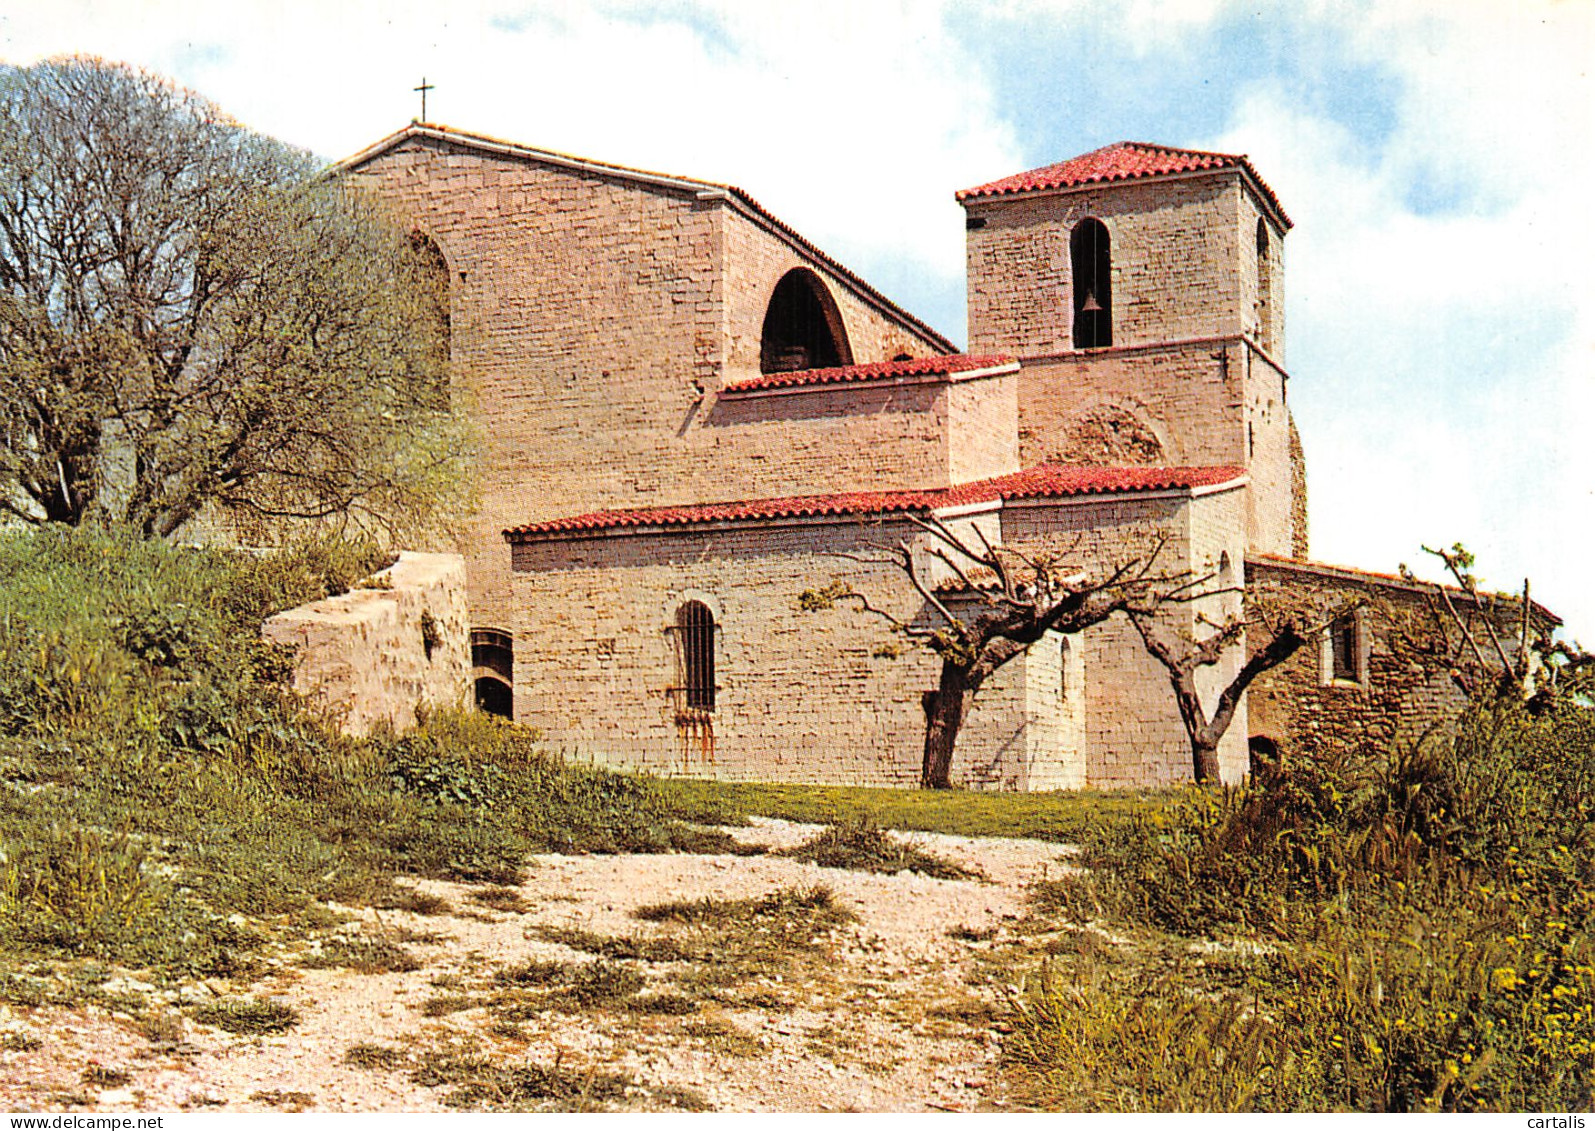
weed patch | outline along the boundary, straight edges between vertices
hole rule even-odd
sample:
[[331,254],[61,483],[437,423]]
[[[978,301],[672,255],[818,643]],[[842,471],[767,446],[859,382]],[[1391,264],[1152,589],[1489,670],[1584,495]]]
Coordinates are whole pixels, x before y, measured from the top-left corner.
[[395,943],[382,939],[338,937],[324,942],[319,951],[300,957],[299,965],[306,968],[341,968],[369,974],[407,972],[419,969],[421,964],[414,954]]
[[633,968],[600,960],[573,967],[561,991],[561,997],[579,1008],[588,1008],[610,1005],[636,994],[646,984],[644,978]]
[[677,993],[666,992],[633,997],[626,1002],[626,1009],[637,1014],[668,1016],[682,1016],[697,1012],[700,1008],[698,1002],[693,999]]
[[404,1050],[371,1043],[360,1043],[351,1046],[345,1050],[343,1061],[345,1065],[367,1069],[391,1071],[403,1067],[408,1058]]
[[478,999],[468,994],[445,994],[431,997],[422,1003],[420,1010],[423,1016],[434,1018],[444,1016],[478,1007],[484,1003]]
[[248,1099],[290,1112],[302,1112],[314,1104],[315,1096],[301,1091],[261,1090],[251,1094]]
[[633,936],[605,936],[579,928],[545,926],[539,925],[528,931],[531,936],[584,952],[615,960],[633,960],[654,963],[665,963],[700,960],[703,956],[703,952],[673,938]]
[[263,1035],[285,1031],[298,1023],[299,1013],[286,1004],[269,999],[244,998],[240,999],[227,999],[195,1008],[193,1015],[194,1021],[236,1034]]
[[759,1056],[764,1051],[762,1042],[754,1035],[723,1019],[717,1018],[707,1018],[688,1022],[682,1026],[682,1034],[709,1050],[725,1055],[745,1058]]
[[571,964],[554,961],[528,960],[517,965],[501,969],[494,974],[494,982],[501,987],[542,987],[560,983],[569,978],[572,968]]
[[102,1089],[120,1088],[131,1082],[132,1076],[124,1071],[110,1068],[97,1064],[93,1064],[82,1071],[80,1078],[85,1085]]
[[474,892],[468,896],[472,901],[489,908],[508,913],[519,913],[531,910],[531,906],[526,902],[517,889],[509,887],[494,887]]
[[958,880],[985,878],[979,873],[896,840],[866,816],[846,825],[828,827],[810,841],[776,854],[814,863],[822,867],[841,868],[884,874],[908,871],[939,879]]
[[623,1097],[632,1083],[628,1077],[591,1069],[583,1071],[529,1064],[522,1064],[491,1069],[453,1091],[444,1101],[448,1106],[478,1110],[517,1110],[531,1107],[570,1110],[593,1110],[597,1104]]

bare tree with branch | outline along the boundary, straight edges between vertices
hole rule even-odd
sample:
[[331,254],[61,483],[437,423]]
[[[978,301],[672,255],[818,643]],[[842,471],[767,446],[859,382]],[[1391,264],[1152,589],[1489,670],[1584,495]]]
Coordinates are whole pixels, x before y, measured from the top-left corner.
[[[1076,633],[1132,608],[1154,611],[1162,603],[1184,599],[1194,591],[1190,575],[1171,576],[1157,571],[1163,541],[1152,543],[1144,554],[1119,563],[1097,578],[1087,576],[1058,556],[1030,556],[1010,546],[992,544],[976,524],[971,537],[960,534],[934,515],[907,517],[928,536],[918,548],[906,539],[875,554],[838,556],[870,564],[891,564],[903,572],[931,614],[931,623],[907,622],[871,603],[868,597],[842,581],[800,595],[800,605],[809,610],[828,608],[842,601],[886,621],[894,630],[928,648],[941,659],[938,687],[926,695],[926,729],[921,783],[925,788],[950,789],[952,761],[957,738],[978,691],[993,674],[1050,632]],[[934,584],[928,575],[930,562],[941,566],[953,581],[951,588]],[[972,613],[953,608],[971,602]]]
[[1422,546],[1424,552],[1438,558],[1466,598],[1460,605],[1446,585],[1421,581],[1404,565],[1400,566],[1403,579],[1425,587],[1427,603],[1440,639],[1446,642],[1451,663],[1449,675],[1453,683],[1470,698],[1486,692],[1518,698],[1535,709],[1545,709],[1560,697],[1587,697],[1595,688],[1595,656],[1573,643],[1553,639],[1548,624],[1536,621],[1529,580],[1524,580],[1521,596],[1503,596],[1482,591],[1473,570],[1476,558],[1458,542],[1448,549]]
[[1233,679],[1221,692],[1210,715],[1205,708],[1195,680],[1199,669],[1217,664],[1227,652],[1241,644],[1249,623],[1237,617],[1215,626],[1197,618],[1214,631],[1203,639],[1172,640],[1158,629],[1152,616],[1144,609],[1132,608],[1127,612],[1148,651],[1166,670],[1191,747],[1194,779],[1200,784],[1220,781],[1218,746],[1230,725],[1246,691],[1257,677],[1287,660],[1310,638],[1313,630],[1301,631],[1293,621],[1285,621],[1268,634],[1266,642],[1252,651]]

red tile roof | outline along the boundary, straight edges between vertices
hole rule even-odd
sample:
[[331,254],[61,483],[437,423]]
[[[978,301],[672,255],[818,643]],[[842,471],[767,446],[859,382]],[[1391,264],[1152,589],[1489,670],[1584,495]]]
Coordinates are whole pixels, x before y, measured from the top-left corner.
[[958,200],[1063,188],[1173,174],[1232,168],[1240,170],[1250,177],[1286,228],[1292,226],[1273,191],[1261,178],[1245,156],[1173,148],[1126,140],[1061,162],[1024,172],[956,193]]
[[507,540],[516,541],[525,537],[617,529],[790,518],[921,512],[985,502],[1200,488],[1230,483],[1245,473],[1236,467],[1118,468],[1090,468],[1045,464],[1019,472],[949,488],[919,491],[862,492],[664,507],[600,511],[572,517],[522,525],[503,532]]
[[1019,363],[1013,358],[995,355],[977,356],[954,354],[943,356],[764,374],[758,377],[727,385],[721,393],[735,393],[782,388],[832,384],[853,383],[926,376],[948,376],[985,370],[1016,371]]

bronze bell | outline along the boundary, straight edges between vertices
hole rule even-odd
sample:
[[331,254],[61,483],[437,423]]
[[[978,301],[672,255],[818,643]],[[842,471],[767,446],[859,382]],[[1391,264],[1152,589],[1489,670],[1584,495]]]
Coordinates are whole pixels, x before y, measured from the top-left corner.
[[1098,302],[1092,290],[1088,288],[1086,292],[1084,301],[1081,308],[1081,313],[1098,313],[1102,312],[1103,308]]

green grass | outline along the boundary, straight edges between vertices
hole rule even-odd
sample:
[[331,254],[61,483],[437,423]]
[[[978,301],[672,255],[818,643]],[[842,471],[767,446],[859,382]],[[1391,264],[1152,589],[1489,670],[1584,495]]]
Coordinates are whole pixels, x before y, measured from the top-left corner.
[[843,827],[867,821],[880,828],[934,832],[971,836],[1025,837],[1064,843],[1074,843],[1086,832],[1101,825],[1131,821],[1151,810],[1178,803],[1188,790],[1013,793],[962,791],[932,791],[796,784],[768,784],[670,779],[656,783],[660,794],[687,820],[724,824],[727,814],[770,817]]
[[145,969],[160,981],[196,976],[248,977],[259,971],[263,948],[279,936],[289,941],[328,924],[328,900],[437,915],[449,905],[394,878],[425,877],[492,885],[475,898],[502,911],[521,910],[516,885],[532,852],[722,850],[724,838],[686,824],[678,807],[649,779],[566,765],[540,748],[533,733],[478,714],[436,715],[414,732],[353,741],[328,730],[287,691],[285,656],[259,641],[260,619],[274,609],[333,592],[378,562],[366,551],[322,544],[267,558],[146,543],[114,531],[49,531],[0,534],[0,957],[111,961]]
[[844,826],[830,826],[804,844],[783,850],[776,854],[814,863],[822,867],[850,869],[882,874],[910,871],[934,878],[953,880],[982,879],[980,873],[893,839],[866,817]]
[[1511,701],[1477,704],[1452,738],[1392,752],[1349,752],[1339,761],[1304,762],[1088,837],[1081,857],[1089,875],[1037,885],[1034,910],[1043,922],[1105,922],[1127,945],[1106,944],[1095,932],[1055,933],[1040,971],[1032,971],[1004,1051],[1011,1093],[1019,1103],[1061,1110],[1571,1111],[1595,1108],[1595,715],[1577,706],[1535,716]]

